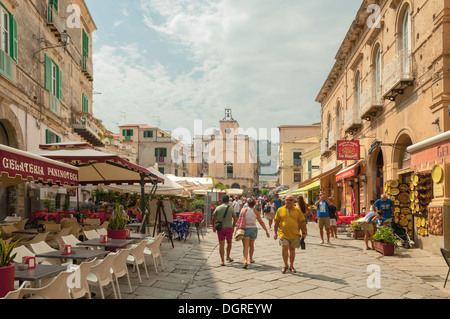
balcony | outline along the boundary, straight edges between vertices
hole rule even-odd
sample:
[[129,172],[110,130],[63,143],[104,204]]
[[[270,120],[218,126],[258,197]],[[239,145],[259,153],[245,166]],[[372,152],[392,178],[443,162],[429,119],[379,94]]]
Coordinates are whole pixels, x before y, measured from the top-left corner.
[[93,82],[93,67],[92,60],[88,58],[90,57],[83,56],[82,60],[81,61],[81,66],[82,72],[90,82]]
[[344,121],[344,129],[345,133],[352,135],[358,131],[362,126],[362,122],[361,117],[359,113],[355,108],[356,107],[351,107],[345,112]]
[[12,82],[13,82],[13,72],[14,60],[6,53],[2,50],[0,48],[0,74],[7,78],[8,79]]
[[323,156],[327,156],[331,154],[332,150],[336,147],[336,135],[334,130],[331,130],[328,135],[328,136],[323,139],[320,144],[321,151],[321,155]]
[[407,50],[403,50],[398,52],[395,58],[383,69],[382,78],[382,97],[387,100],[394,101],[398,95],[403,95],[406,88],[413,85],[414,79],[412,68],[412,56],[411,51]]
[[65,29],[65,25],[64,21],[59,14],[58,10],[56,9],[54,5],[50,4],[48,5],[47,14],[47,25],[58,40],[61,41],[61,34]]
[[361,119],[370,120],[377,116],[378,112],[383,109],[383,101],[381,97],[381,88],[376,89],[375,86],[371,86],[366,89],[362,94],[361,99]]
[[92,145],[98,147],[104,147],[105,145],[103,142],[103,136],[107,136],[107,132],[101,124],[99,120],[95,119],[91,114],[84,112],[79,112],[75,117],[73,127],[75,132]]

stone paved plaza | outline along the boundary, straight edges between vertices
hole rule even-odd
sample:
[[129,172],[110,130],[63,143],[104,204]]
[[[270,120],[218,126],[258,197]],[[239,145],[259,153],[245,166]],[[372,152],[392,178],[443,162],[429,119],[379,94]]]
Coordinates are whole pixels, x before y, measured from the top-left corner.
[[[345,232],[338,232],[338,238],[332,238],[331,244],[321,244],[318,229],[316,223],[308,223],[307,250],[298,250],[295,266],[298,274],[289,273],[282,274],[281,248],[273,238],[273,231],[270,239],[262,236],[264,232],[260,230],[255,247],[255,264],[250,264],[247,270],[243,269],[242,242],[234,242],[232,252],[233,262],[221,268],[216,234],[209,228],[200,244],[195,233],[185,241],[174,240],[175,248],[165,238],[162,248],[165,269],[156,274],[152,262],[148,259],[149,280],[141,267],[142,285],[138,282],[137,273],[130,270],[133,291],[130,293],[125,277],[119,280],[123,299],[271,299],[434,299],[448,299],[450,295],[450,284],[444,289],[443,287],[448,268],[442,256],[429,253],[420,249],[397,249],[394,257],[383,256],[375,251],[365,251],[364,240],[357,240],[347,237]],[[368,273],[368,265],[377,265],[381,273],[380,288],[368,288],[367,279],[373,273]],[[108,299],[114,298],[110,286],[107,292]]]

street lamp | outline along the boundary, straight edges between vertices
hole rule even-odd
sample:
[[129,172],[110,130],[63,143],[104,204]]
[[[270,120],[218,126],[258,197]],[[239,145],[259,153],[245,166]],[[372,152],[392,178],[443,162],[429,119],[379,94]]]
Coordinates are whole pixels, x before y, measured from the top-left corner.
[[42,51],[54,48],[63,47],[65,47],[70,44],[71,38],[67,31],[65,30],[60,33],[61,37],[60,44],[55,45],[51,45],[45,38],[38,38],[35,36],[33,37],[41,42],[39,43],[45,43],[46,46],[37,51],[33,54],[33,57],[36,57],[37,54]]

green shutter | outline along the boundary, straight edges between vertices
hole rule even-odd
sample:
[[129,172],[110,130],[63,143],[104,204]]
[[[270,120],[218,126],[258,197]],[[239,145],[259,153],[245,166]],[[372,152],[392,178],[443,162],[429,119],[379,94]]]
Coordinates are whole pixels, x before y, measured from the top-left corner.
[[85,57],[89,57],[89,37],[84,29],[83,30],[82,39],[83,49],[82,47],[83,56]]
[[134,132],[134,130],[129,130],[131,134],[128,136],[133,136]]
[[84,112],[88,113],[89,111],[89,100],[87,96],[83,93],[82,96],[82,112]]
[[159,157],[159,149],[157,148],[155,148],[155,157]]
[[165,147],[163,150],[163,157],[167,157],[167,150]]
[[127,130],[123,129],[122,134],[124,136],[126,136],[126,131]]
[[46,144],[51,144],[51,142],[52,132],[47,129],[46,132]]
[[53,63],[51,58],[46,54],[45,55],[45,89],[51,92],[52,86],[52,63]]
[[49,0],[49,5],[53,5],[57,11],[58,9],[58,0]]
[[59,100],[62,101],[62,73],[61,69],[57,66],[57,90],[56,95]]
[[56,136],[56,143],[60,143],[61,141],[61,137],[57,135]]
[[11,58],[15,60],[17,63],[18,59],[18,47],[17,28],[17,22],[13,15],[9,13],[10,27],[10,54]]

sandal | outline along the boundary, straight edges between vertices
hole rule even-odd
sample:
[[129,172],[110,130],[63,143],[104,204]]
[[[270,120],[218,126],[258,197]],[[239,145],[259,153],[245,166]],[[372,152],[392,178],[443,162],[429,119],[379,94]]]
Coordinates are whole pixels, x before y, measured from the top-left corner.
[[228,262],[234,262],[234,259],[230,258],[225,260]]
[[255,263],[255,260],[251,260],[250,263]]
[[294,267],[292,265],[290,268],[289,266],[289,270],[293,273],[297,273]]
[[248,264],[243,264],[245,265],[241,268],[246,269],[248,268]]
[[281,271],[284,275],[285,274],[287,270],[288,267],[283,267]]

